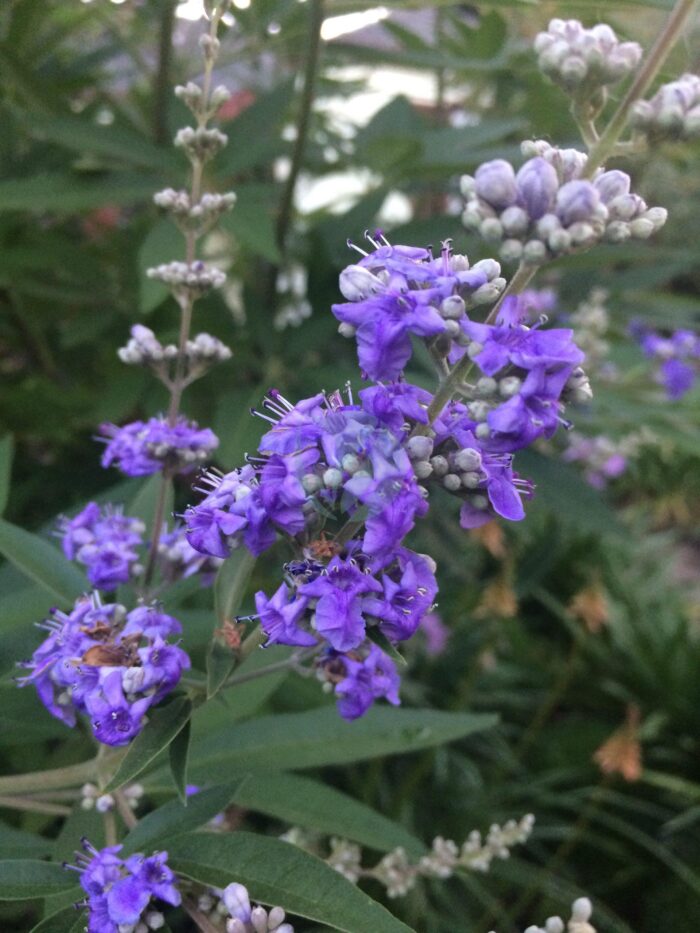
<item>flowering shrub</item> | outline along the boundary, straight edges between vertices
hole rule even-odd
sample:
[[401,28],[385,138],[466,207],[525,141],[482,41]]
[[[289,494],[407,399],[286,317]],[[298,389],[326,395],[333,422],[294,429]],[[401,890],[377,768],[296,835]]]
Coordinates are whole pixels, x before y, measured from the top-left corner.
[[[215,124],[230,93],[214,83],[223,25],[232,23],[228,0],[212,0],[206,4],[209,28],[200,38],[203,78],[175,88],[194,125],[176,131],[175,146],[190,164],[188,186],[158,191],[154,202],[183,237],[182,256],[150,265],[147,283],[168,292],[179,312],[176,342],[139,323],[117,355],[122,364],[162,384],[168,402],[159,413],[100,426],[101,464],[141,483],[128,503],[91,501],[55,526],[64,556],[44,540],[3,522],[3,554],[60,603],[44,612],[44,641],[33,643],[16,684],[33,688],[49,714],[73,731],[66,748],[83,751],[83,736],[98,746],[96,755],[48,770],[0,776],[0,802],[12,809],[66,818],[52,856],[74,830],[77,815],[95,818],[74,869],[85,896],[76,905],[87,933],[144,933],[161,928],[292,933],[287,914],[335,929],[387,933],[413,929],[356,885],[370,879],[393,900],[426,883],[486,872],[530,839],[535,817],[493,822],[484,839],[474,829],[462,845],[436,834],[430,849],[397,822],[333,787],[287,772],[434,747],[495,727],[489,713],[420,709],[420,682],[400,687],[422,631],[430,654],[454,663],[453,644],[436,611],[442,573],[425,529],[439,524],[454,549],[476,540],[504,565],[473,615],[513,617],[520,594],[543,597],[533,580],[516,581],[500,522],[518,523],[556,481],[530,479],[528,466],[557,445],[578,411],[589,414],[598,382],[615,386],[615,368],[606,368],[608,320],[599,294],[567,313],[565,297],[529,285],[554,260],[653,236],[667,223],[666,208],[646,205],[627,173],[607,164],[638,146],[695,135],[697,86],[688,74],[644,100],[692,7],[680,0],[648,57],[636,42],[620,42],[611,27],[556,19],[534,40],[539,67],[570,99],[586,152],[533,139],[522,143],[523,165],[490,158],[460,180],[462,223],[499,255],[471,261],[446,234],[438,249],[400,242],[376,229],[341,272],[332,315],[358,355],[356,377],[294,401],[274,373],[251,414],[265,424],[251,451],[231,463],[226,423],[203,427],[185,412],[185,391],[234,353],[220,338],[192,329],[213,291],[227,288],[227,273],[215,264],[210,240],[239,206],[236,194],[209,191],[210,171],[230,140]],[[322,4],[314,1],[309,18],[311,49],[302,113],[276,243],[275,290],[295,299],[274,325],[301,324],[311,308],[288,262],[288,227],[312,99]],[[700,354],[696,332],[676,329],[668,336],[639,327],[634,331],[672,401],[691,390]],[[615,440],[574,434],[561,459],[582,464],[588,482],[597,489],[626,472],[640,439]],[[0,894],[9,901],[71,891],[74,879],[53,859],[0,860]],[[636,713],[603,757],[604,772],[639,780],[639,717]],[[567,622],[580,617],[592,634],[609,622],[605,598],[595,585],[577,593],[568,607],[548,602]],[[312,678],[300,705],[241,723],[271,698],[279,675]],[[281,837],[238,829],[248,809],[302,828]],[[35,931],[73,929],[64,904],[50,904]],[[571,908],[570,933],[590,933],[591,904],[580,897]],[[627,79],[627,91],[606,122],[607,90]],[[362,867],[361,845],[384,853],[371,869]],[[512,924],[531,905],[529,888],[506,921]],[[550,916],[545,933],[562,933],[564,921]],[[527,730],[508,771],[534,739]],[[534,734],[552,712],[547,703],[535,719]],[[149,812],[135,814],[145,794]],[[317,843],[329,836],[330,855]]]

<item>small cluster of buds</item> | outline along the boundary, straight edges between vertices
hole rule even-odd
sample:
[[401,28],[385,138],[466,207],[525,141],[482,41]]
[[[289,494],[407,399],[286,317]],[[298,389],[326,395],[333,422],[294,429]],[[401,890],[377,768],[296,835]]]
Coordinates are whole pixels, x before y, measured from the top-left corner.
[[662,85],[649,101],[638,101],[634,106],[631,113],[631,125],[651,141],[666,139],[684,139],[695,138],[700,135],[700,76],[686,73],[675,81]]
[[222,890],[213,889],[199,897],[197,903],[198,908],[217,929],[224,920],[226,933],[294,933],[294,927],[286,921],[285,911],[280,907],[273,907],[268,910],[261,906],[251,907],[249,892],[243,884],[232,883]]
[[565,929],[569,933],[596,933],[595,929],[589,922],[592,915],[592,905],[589,899],[584,896],[574,901],[571,908],[571,916],[567,924],[558,916],[551,917],[546,920],[543,927],[531,924],[523,933],[564,933]]
[[577,20],[551,19],[547,31],[538,34],[534,44],[539,67],[543,73],[573,96],[580,99],[590,98],[607,85],[614,84],[628,76],[637,68],[642,56],[642,48],[637,42],[620,42],[611,27],[606,24],[598,24],[588,30]]
[[[142,325],[134,325],[131,329],[131,336],[126,345],[118,350],[119,360],[128,365],[144,365],[162,369],[164,365],[178,358],[178,348],[173,344],[162,345],[152,330]],[[185,355],[190,372],[195,369],[205,368],[213,363],[224,362],[231,358],[233,352],[217,338],[205,333],[201,333],[185,343]]]
[[226,280],[226,274],[216,267],[208,266],[199,259],[191,263],[176,261],[149,268],[146,273],[148,277],[162,282],[170,287],[176,296],[199,297],[211,289],[222,287]]
[[[81,789],[81,809],[86,810],[96,809],[98,813],[105,813],[114,809],[116,802],[113,795],[102,793],[98,787],[91,783],[86,783]],[[144,793],[144,787],[139,784],[127,785],[122,791],[123,798],[132,810],[136,810]]]
[[[329,840],[330,852],[325,859],[328,865],[355,884],[362,878],[372,878],[386,887],[388,897],[393,898],[406,895],[414,886],[419,877],[447,879],[460,869],[487,872],[493,859],[508,859],[512,847],[526,842],[533,830],[535,819],[532,814],[528,814],[519,821],[509,820],[502,827],[496,824],[491,825],[485,841],[478,831],[473,831],[460,848],[456,843],[439,836],[433,840],[431,852],[416,863],[411,862],[404,848],[399,847],[386,854],[374,868],[363,868],[361,862],[362,854],[359,846],[345,839],[333,837]],[[297,829],[293,829],[280,838],[311,851],[317,850],[316,841]]]
[[307,283],[308,277],[306,269],[299,264],[295,263],[277,273],[276,290],[280,300],[280,305],[274,316],[273,325],[275,329],[281,331],[289,327],[297,327],[312,315],[312,308],[307,296]]
[[206,193],[202,195],[196,204],[192,205],[189,193],[183,190],[168,188],[154,194],[154,201],[157,206],[170,212],[178,225],[183,231],[194,230],[200,234],[205,232],[215,224],[221,215],[233,209],[236,201],[236,193],[230,192],[221,194],[217,193]]
[[204,163],[215,157],[228,143],[228,136],[216,128],[198,127],[184,127],[177,131],[174,141],[175,146],[182,149],[190,160]]
[[218,109],[230,99],[232,93],[223,85],[219,85],[211,92],[208,103],[205,107],[202,88],[193,82],[189,82],[185,85],[177,85],[174,90],[175,96],[187,106],[193,114],[206,120],[214,116]]
[[576,343],[585,354],[588,371],[597,368],[608,355],[611,347],[605,337],[608,333],[610,324],[609,313],[606,306],[608,295],[606,290],[599,288],[594,288],[586,299],[579,304],[575,312],[569,316],[568,322],[573,325]]
[[559,150],[540,140],[523,143],[522,150],[527,159],[517,173],[509,162],[499,159],[482,164],[473,176],[463,175],[460,186],[467,202],[462,217],[465,227],[478,231],[485,240],[500,244],[500,255],[503,260],[538,265],[550,259],[592,246],[601,241],[619,243],[631,238],[646,239],[663,226],[668,212],[660,207],[649,208],[642,198],[630,192],[630,177],[622,171],[598,171],[591,180],[580,178],[588,157],[575,150]]

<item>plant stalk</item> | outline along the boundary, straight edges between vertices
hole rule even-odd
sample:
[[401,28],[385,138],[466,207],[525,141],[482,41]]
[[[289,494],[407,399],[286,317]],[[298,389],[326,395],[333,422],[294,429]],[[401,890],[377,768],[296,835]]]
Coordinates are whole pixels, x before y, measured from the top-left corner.
[[310,3],[309,20],[308,46],[299,115],[296,128],[297,134],[294,146],[289,174],[282,196],[276,227],[276,241],[280,252],[284,253],[286,241],[292,217],[294,195],[298,178],[303,162],[311,119],[317,77],[320,60],[321,28],[324,16],[323,0],[314,0]]
[[659,72],[669,54],[680,36],[695,5],[695,0],[678,0],[638,73],[622,99],[600,137],[590,150],[583,177],[590,178],[595,172],[613,153],[617,143],[627,123],[630,111],[634,103],[642,98]]

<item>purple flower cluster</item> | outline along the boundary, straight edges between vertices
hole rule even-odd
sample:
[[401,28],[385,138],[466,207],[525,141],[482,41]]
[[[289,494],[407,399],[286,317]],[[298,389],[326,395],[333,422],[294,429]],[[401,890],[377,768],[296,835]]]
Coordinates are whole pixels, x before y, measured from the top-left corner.
[[206,555],[194,549],[187,539],[186,530],[183,525],[179,525],[171,531],[165,530],[161,535],[158,548],[159,564],[163,578],[170,582],[191,577],[195,574],[199,576],[202,586],[206,587],[213,584],[216,573],[223,562],[221,558]]
[[602,489],[606,487],[609,481],[619,477],[627,470],[629,463],[628,458],[619,444],[605,436],[587,437],[578,435],[570,437],[569,445],[563,454],[563,459],[568,462],[577,462],[583,465],[585,478],[590,485],[597,489]]
[[102,424],[101,429],[106,446],[101,460],[103,468],[114,465],[128,476],[145,476],[164,470],[173,473],[185,473],[190,472],[207,460],[218,445],[218,440],[210,429],[201,427],[181,416],[172,426],[163,416],[150,418],[147,422],[138,421],[119,427],[112,424]]
[[34,684],[40,699],[51,714],[70,726],[75,726],[77,713],[87,714],[95,738],[108,746],[127,745],[141,730],[147,711],[169,693],[179,682],[182,672],[190,666],[189,656],[179,647],[168,641],[169,637],[181,633],[181,625],[176,619],[161,612],[157,605],[142,605],[128,612],[119,603],[102,605],[96,596],[79,598],[69,615],[54,609],[50,619],[40,625],[50,633],[29,660],[20,665],[31,672],[17,681],[20,686]]
[[473,176],[463,176],[461,184],[466,200],[463,222],[469,229],[478,230],[483,238],[499,245],[499,256],[507,262],[522,261],[536,265],[565,254],[590,247],[601,240],[618,243],[631,238],[646,239],[663,226],[668,212],[659,207],[649,208],[642,198],[630,192],[630,176],[618,170],[598,170],[592,179],[582,178],[588,157],[575,150],[559,150],[542,141],[524,144],[524,151],[532,156],[516,171],[508,161],[498,159],[483,163]]
[[81,512],[72,519],[62,518],[59,525],[59,531],[65,556],[82,564],[87,568],[87,577],[92,586],[105,591],[111,591],[141,573],[138,549],[143,543],[142,537],[146,526],[138,519],[125,516],[120,508],[109,506],[101,509],[96,502],[89,502]]
[[389,561],[404,536],[412,529],[415,518],[428,510],[404,447],[403,425],[408,411],[417,407],[417,399],[403,388],[379,388],[361,393],[359,403],[344,400],[338,391],[327,397],[323,393],[292,405],[273,389],[263,403],[268,413],[262,415],[272,426],[260,441],[260,456],[247,465],[224,476],[211,472],[202,479],[203,502],[185,512],[189,543],[200,552],[224,558],[241,543],[258,555],[273,545],[279,532],[300,539],[320,530],[324,515],[364,518],[366,526],[361,548],[379,568]]
[[[561,422],[564,402],[589,397],[589,386],[570,330],[544,328],[543,312],[552,308],[553,294],[534,292],[504,300],[495,324],[476,324],[466,311],[485,300],[495,301],[501,290],[497,264],[488,259],[472,268],[446,244],[438,260],[427,251],[382,242],[341,274],[341,289],[349,302],[333,307],[344,332],[356,334],[360,366],[375,382],[354,396],[322,393],[292,405],[274,389],[264,400],[260,416],[270,424],[248,464],[225,475],[212,470],[199,482],[204,498],[184,514],[189,544],[199,552],[222,559],[241,545],[260,555],[282,535],[291,543],[298,557],[285,565],[285,580],[272,595],[256,593],[256,616],[268,642],[321,650],[317,669],[335,689],[341,714],[350,719],[362,714],[379,696],[398,703],[398,676],[391,657],[382,649],[410,638],[432,607],[437,590],[432,560],[405,548],[404,539],[427,510],[431,490],[439,487],[461,499],[460,525],[473,529],[497,516],[516,521],[524,517],[523,498],[532,495],[532,485],[513,471],[513,453],[540,437],[550,437]],[[450,401],[428,425],[428,411],[434,396],[400,378],[411,353],[410,334],[444,342],[439,353],[454,364],[467,354],[481,374],[474,385],[463,385],[464,401]],[[538,313],[541,319],[531,328],[525,322]]]
[[493,452],[512,452],[529,445],[541,436],[550,437],[562,421],[561,413],[565,400],[582,401],[586,399],[587,380],[580,366],[585,356],[574,343],[573,331],[566,329],[547,329],[537,326],[531,327],[516,322],[520,312],[519,303],[505,301],[494,325],[466,321],[462,328],[468,340],[466,348],[455,348],[450,358],[454,362],[466,352],[482,374],[475,384],[473,400],[464,405],[453,403],[449,413],[452,426],[460,410],[463,416],[459,422],[460,428],[470,430],[481,441],[484,449]]
[[120,858],[121,845],[111,846],[98,850],[83,838],[83,852],[76,853],[76,865],[64,866],[80,873],[80,883],[87,896],[81,906],[88,907],[88,920],[87,933],[122,933],[126,930],[157,930],[163,926],[164,917],[151,903],[157,899],[172,906],[179,906],[182,899],[177,887],[177,878],[167,864],[167,852],[158,852],[149,857],[137,853],[124,859]]
[[506,283],[500,276],[500,265],[492,260],[485,260],[470,267],[466,257],[452,252],[449,242],[445,243],[440,256],[435,259],[430,250],[403,246],[392,246],[383,238],[378,242],[370,241],[375,248],[357,263],[346,268],[340,275],[340,289],[348,303],[333,305],[332,312],[341,323],[340,334],[356,337],[360,364],[366,377],[375,380],[394,380],[399,376],[411,356],[411,335],[431,340],[439,338],[446,354],[452,340],[459,337],[461,323],[466,320],[467,310],[496,299]]
[[256,593],[256,607],[261,626],[269,642],[313,647],[321,637],[336,653],[359,649],[374,627],[392,643],[406,640],[414,634],[424,614],[431,608],[437,589],[432,560],[402,547],[396,549],[394,559],[379,572],[373,572],[371,559],[360,550],[361,542],[353,541],[326,564],[312,558],[286,564],[287,579],[270,599],[262,592]]
[[656,374],[657,380],[663,385],[669,399],[674,400],[679,399],[691,389],[700,370],[700,336],[692,331],[681,329],[675,331],[669,336],[663,336],[659,333],[636,326],[632,329],[646,356],[660,363]]

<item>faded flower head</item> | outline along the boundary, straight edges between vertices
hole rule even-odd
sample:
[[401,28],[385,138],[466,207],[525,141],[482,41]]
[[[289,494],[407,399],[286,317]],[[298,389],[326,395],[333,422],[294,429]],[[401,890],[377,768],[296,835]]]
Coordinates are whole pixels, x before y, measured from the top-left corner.
[[147,711],[171,691],[179,682],[182,672],[190,666],[189,656],[168,638],[181,633],[181,625],[176,619],[160,611],[157,605],[142,605],[128,612],[125,607],[114,603],[102,605],[97,596],[79,598],[70,614],[54,610],[51,617],[39,626],[49,633],[30,660],[19,665],[30,672],[17,681],[19,686],[34,685],[41,701],[51,714],[69,726],[75,726],[77,713],[87,714],[96,740],[106,745],[117,746],[128,744],[141,730]]

